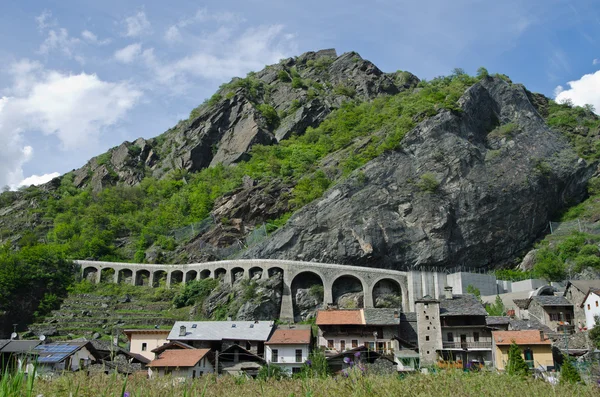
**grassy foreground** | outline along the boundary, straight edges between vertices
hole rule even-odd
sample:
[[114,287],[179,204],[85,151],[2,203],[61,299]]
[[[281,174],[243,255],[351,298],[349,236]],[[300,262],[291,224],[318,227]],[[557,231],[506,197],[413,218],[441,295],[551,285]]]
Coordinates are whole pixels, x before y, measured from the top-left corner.
[[582,396],[599,396],[600,392],[597,385],[559,385],[553,386],[541,380],[527,379],[492,373],[464,373],[460,371],[447,371],[429,375],[417,374],[401,378],[397,376],[350,376],[346,378],[315,378],[260,381],[241,378],[205,376],[199,379],[182,382],[166,378],[147,380],[144,375],[133,376],[126,380],[120,376],[110,375],[87,376],[82,373],[65,375],[51,381],[36,379],[32,389],[23,381],[18,391],[0,383],[0,395],[8,397],[21,396],[118,397],[126,396],[130,397],[205,396],[278,396],[302,396],[306,397],[329,396],[471,396]]

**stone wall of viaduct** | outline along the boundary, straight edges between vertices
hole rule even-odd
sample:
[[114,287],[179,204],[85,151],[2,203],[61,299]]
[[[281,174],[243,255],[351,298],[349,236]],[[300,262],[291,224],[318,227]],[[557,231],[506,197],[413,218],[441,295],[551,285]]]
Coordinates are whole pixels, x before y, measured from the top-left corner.
[[415,311],[415,301],[426,295],[436,298],[443,296],[443,289],[446,284],[446,273],[411,271],[405,272],[392,270],[342,265],[295,261],[258,259],[233,260],[177,265],[147,264],[139,264],[78,260],[74,262],[81,266],[82,276],[98,283],[102,280],[116,282],[130,282],[134,285],[159,286],[159,280],[165,280],[167,286],[177,283],[208,278],[217,278],[222,277],[225,282],[232,283],[237,275],[242,274],[246,278],[259,277],[270,277],[276,272],[283,273],[283,291],[280,318],[285,319],[293,318],[293,308],[292,285],[296,277],[309,273],[316,275],[321,279],[324,289],[324,304],[333,304],[333,288],[336,281],[350,277],[360,281],[364,297],[364,307],[374,307],[373,293],[380,280],[395,283],[401,292],[404,312]]

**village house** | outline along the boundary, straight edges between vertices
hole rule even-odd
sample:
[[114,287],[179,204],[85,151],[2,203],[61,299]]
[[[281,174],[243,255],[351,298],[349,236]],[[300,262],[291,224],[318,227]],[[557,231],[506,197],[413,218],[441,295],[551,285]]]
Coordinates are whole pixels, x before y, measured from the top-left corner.
[[122,332],[127,336],[129,343],[129,351],[132,353],[141,355],[149,360],[153,360],[155,356],[152,350],[167,343],[167,338],[171,330],[151,329],[127,329]]
[[0,340],[0,362],[2,373],[7,370],[21,370],[31,358],[37,354],[34,349],[43,342],[36,340],[19,340],[7,339],[5,340]]
[[504,370],[508,361],[508,351],[510,346],[513,342],[517,344],[521,350],[524,358],[530,368],[538,368],[541,366],[545,370],[549,370],[554,369],[554,363],[552,351],[552,341],[546,337],[543,331],[537,330],[524,330],[522,331],[493,331],[493,358],[495,366],[498,370]]
[[206,373],[214,373],[214,357],[210,349],[169,349],[164,351],[155,359],[150,362],[148,373],[151,378],[156,375],[161,376],[170,375],[177,378],[194,378],[199,377]]
[[176,341],[182,342],[196,348],[207,348],[212,350],[221,352],[234,345],[240,346],[246,350],[260,356],[264,355],[264,344],[269,338],[273,330],[274,321],[177,321],[166,338],[170,342]]
[[238,345],[230,345],[222,351],[216,353],[216,359],[218,362],[218,373],[227,374],[235,376],[240,376],[242,375],[255,378],[262,367],[266,364],[266,360],[253,352],[249,351]]
[[90,341],[83,341],[79,342],[57,342],[37,345],[33,350],[37,357],[37,372],[42,373],[50,372],[75,371],[85,369],[100,359],[100,356]]
[[338,373],[344,370],[357,366],[366,370],[376,370],[378,374],[385,373],[394,373],[397,371],[396,364],[392,359],[373,350],[371,350],[365,346],[359,346],[359,347],[341,352],[327,357],[327,363],[331,372],[334,373]]
[[585,329],[589,330],[595,326],[596,322],[596,317],[600,316],[600,288],[591,288],[579,307],[584,309],[585,316]]
[[585,308],[582,304],[586,297],[590,289],[600,289],[600,280],[572,280],[568,282],[563,295],[573,306],[573,313],[574,317],[573,321],[576,331],[582,331],[584,327],[586,327],[587,320]]
[[265,344],[265,357],[268,364],[276,365],[286,372],[291,374],[300,372],[302,366],[306,361],[310,352],[312,335],[311,329],[311,325],[292,325],[290,326],[279,326],[273,333],[270,338]]
[[559,332],[570,332],[574,331],[573,321],[574,317],[574,307],[572,303],[563,296],[532,296],[527,303],[527,309],[530,317],[539,321],[540,323],[549,327],[554,331]]

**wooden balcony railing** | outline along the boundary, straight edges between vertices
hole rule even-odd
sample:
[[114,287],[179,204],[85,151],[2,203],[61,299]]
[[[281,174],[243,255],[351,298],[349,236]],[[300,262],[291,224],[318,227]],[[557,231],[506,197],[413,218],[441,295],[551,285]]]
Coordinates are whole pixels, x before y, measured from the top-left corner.
[[456,342],[443,341],[443,349],[471,349],[478,348],[491,349],[493,343],[489,342],[466,342],[454,341]]

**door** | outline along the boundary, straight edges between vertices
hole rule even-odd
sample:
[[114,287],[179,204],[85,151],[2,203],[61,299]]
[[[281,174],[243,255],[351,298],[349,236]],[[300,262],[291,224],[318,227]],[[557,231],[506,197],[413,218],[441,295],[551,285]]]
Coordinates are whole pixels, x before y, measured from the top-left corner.
[[467,347],[467,335],[463,334],[460,335],[461,347],[462,349],[466,349]]

